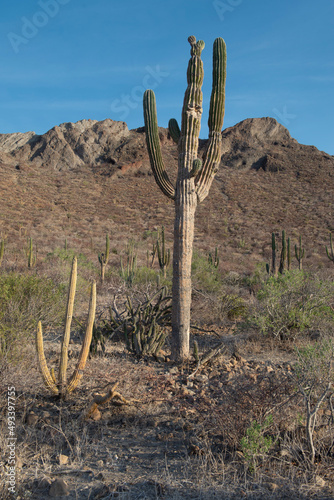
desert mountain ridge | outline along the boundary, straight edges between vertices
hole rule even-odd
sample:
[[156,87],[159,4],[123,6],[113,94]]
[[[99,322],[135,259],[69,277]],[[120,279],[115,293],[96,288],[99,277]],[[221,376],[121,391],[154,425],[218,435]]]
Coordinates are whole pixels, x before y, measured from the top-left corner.
[[[130,236],[140,239],[144,231],[149,232],[163,224],[171,238],[173,229],[173,207],[156,186],[150,168],[143,128],[129,130],[126,123],[107,119],[102,121],[90,120],[59,124],[40,136],[32,132],[8,134],[0,134],[0,192],[3,209],[0,220],[2,231],[13,237],[19,231],[41,238],[46,243],[52,231],[55,245],[67,235],[78,242],[88,235],[100,242],[108,231],[120,245]],[[272,117],[246,119],[222,132],[223,150],[220,168],[207,198],[199,207],[197,214],[195,244],[204,251],[218,245],[221,252],[221,260],[226,260],[226,267],[247,268],[269,257],[271,232],[286,229],[295,244],[302,234],[310,264],[331,265],[323,251],[333,228],[334,157],[311,146],[302,145],[292,138],[288,130]],[[171,179],[175,178],[177,163],[177,148],[166,129],[159,128],[164,163]],[[200,156],[205,149],[206,141],[200,140]]]

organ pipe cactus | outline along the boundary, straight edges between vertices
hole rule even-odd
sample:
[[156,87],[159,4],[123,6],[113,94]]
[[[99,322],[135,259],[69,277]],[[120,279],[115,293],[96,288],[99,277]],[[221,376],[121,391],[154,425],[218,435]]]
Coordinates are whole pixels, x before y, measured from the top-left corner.
[[162,192],[174,201],[175,210],[173,262],[172,315],[172,354],[174,361],[179,362],[189,356],[190,315],[191,297],[191,268],[195,213],[198,203],[203,201],[208,194],[211,184],[220,164],[222,149],[221,131],[223,123],[225,102],[226,48],[224,40],[220,37],[215,40],[213,48],[213,80],[208,123],[209,129],[209,139],[201,162],[198,156],[199,138],[202,109],[203,64],[201,54],[205,43],[191,35],[188,39],[191,46],[191,54],[187,71],[187,88],[185,92],[182,114],[181,130],[174,118],[169,123],[169,133],[178,146],[178,173],[175,187],[171,182],[165,168],[161,152],[158,129],[155,96],[153,90],[146,90],[143,101],[146,139],[151,166],[155,179]]
[[92,335],[96,306],[96,285],[95,280],[92,284],[90,297],[89,308],[86,331],[78,361],[75,369],[68,382],[66,375],[68,360],[68,349],[70,338],[70,330],[73,312],[77,275],[77,260],[75,256],[72,265],[66,310],[65,327],[62,342],[58,377],[57,381],[53,369],[50,374],[44,353],[42,327],[41,320],[38,324],[36,338],[36,345],[39,367],[45,384],[52,394],[64,398],[76,388],[83,374],[89,351]]
[[110,242],[109,236],[107,233],[106,238],[106,245],[105,252],[103,253],[98,254],[98,258],[101,268],[101,279],[102,283],[104,282],[105,272],[105,270],[109,260]]

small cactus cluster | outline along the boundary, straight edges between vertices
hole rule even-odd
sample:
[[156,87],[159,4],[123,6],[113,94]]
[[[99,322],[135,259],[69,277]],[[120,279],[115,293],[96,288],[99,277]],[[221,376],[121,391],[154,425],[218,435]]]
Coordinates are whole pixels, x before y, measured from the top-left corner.
[[126,254],[126,263],[124,267],[123,262],[122,256],[120,261],[121,267],[120,274],[126,284],[131,287],[133,283],[137,270],[137,255],[135,252],[135,248],[133,242],[129,242],[127,247]]
[[129,297],[128,297],[125,305],[126,309],[121,313],[119,313],[115,304],[110,314],[112,323],[114,327],[114,333],[118,332],[123,333],[128,349],[138,356],[147,355],[156,355],[164,343],[168,332],[165,326],[170,325],[171,315],[171,297],[167,295],[167,289],[164,287],[151,297],[146,296],[145,300],[134,307]]
[[110,245],[110,241],[108,233],[106,236],[106,243],[105,252],[101,253],[98,254],[98,258],[101,268],[101,280],[102,284],[104,282],[105,274],[105,270],[109,260]]
[[[277,277],[278,273],[283,275],[285,271],[291,269],[291,242],[290,238],[286,238],[285,229],[282,232],[282,247],[281,249],[279,266],[277,266],[277,252],[278,250],[276,242],[276,237],[275,233],[272,233],[272,245],[271,243],[272,253],[271,266],[266,264],[267,273],[272,275]],[[300,235],[299,240],[299,246],[295,245],[295,257],[298,262],[299,270],[302,270],[302,260],[305,254],[305,250],[302,246],[302,239]]]
[[219,265],[218,247],[216,247],[215,250],[214,255],[210,252],[208,257],[208,261],[210,265],[211,266],[217,269]]
[[36,346],[39,366],[45,385],[54,396],[58,396],[63,399],[76,388],[83,375],[83,371],[88,357],[91,340],[96,308],[96,283],[92,282],[86,331],[76,368],[68,381],[66,375],[68,360],[68,349],[70,338],[70,331],[74,304],[77,276],[77,260],[75,256],[72,265],[68,295],[65,326],[62,342],[58,377],[58,381],[53,370],[49,371],[44,353],[42,327],[41,321],[38,324],[36,338]]

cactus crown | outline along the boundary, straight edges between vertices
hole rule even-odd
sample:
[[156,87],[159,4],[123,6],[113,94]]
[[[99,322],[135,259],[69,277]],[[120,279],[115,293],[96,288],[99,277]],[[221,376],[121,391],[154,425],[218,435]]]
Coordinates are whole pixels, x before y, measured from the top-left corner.
[[191,56],[196,56],[200,57],[201,55],[202,50],[204,49],[205,45],[204,41],[200,40],[197,43],[196,41],[196,37],[194,36],[189,36],[188,39],[189,44],[190,42],[191,48]]
[[[222,146],[221,131],[223,124],[225,101],[226,60],[226,46],[223,38],[217,38],[214,43],[213,50],[213,80],[208,125],[209,123],[209,139],[203,159],[203,166],[198,172],[198,164],[192,164],[197,158],[202,110],[202,86],[204,74],[201,53],[205,45],[202,40],[196,41],[195,36],[190,36],[188,40],[191,46],[191,57],[188,64],[187,75],[187,88],[185,92],[182,114],[181,131],[175,119],[169,121],[169,130],[174,142],[178,143],[179,157],[179,167],[184,168],[188,171],[189,178],[194,177],[197,198],[199,202],[203,201],[208,193],[214,176],[218,169],[220,163]],[[165,195],[175,200],[175,189],[170,181],[163,162],[160,146],[157,121],[155,98],[153,90],[145,90],[143,103],[146,139],[152,170],[158,185]]]

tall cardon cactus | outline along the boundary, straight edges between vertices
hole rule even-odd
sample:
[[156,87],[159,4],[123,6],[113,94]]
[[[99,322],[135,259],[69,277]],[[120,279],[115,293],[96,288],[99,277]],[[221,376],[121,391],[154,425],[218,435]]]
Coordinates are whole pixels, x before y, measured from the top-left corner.
[[178,172],[176,186],[171,183],[163,162],[160,146],[156,109],[155,96],[152,90],[147,90],[144,95],[143,105],[147,147],[154,176],[159,187],[166,196],[174,200],[175,212],[173,262],[172,315],[172,357],[178,363],[189,356],[190,313],[191,299],[191,267],[194,231],[194,221],[197,204],[205,199],[208,194],[211,184],[220,164],[222,144],[221,132],[224,115],[226,68],[226,47],[223,38],[216,38],[213,48],[213,81],[208,123],[209,129],[209,140],[202,160],[198,158],[199,135],[202,110],[203,63],[200,56],[205,43],[191,35],[188,39],[191,46],[191,53],[187,73],[187,87],[183,103],[181,130],[175,119],[170,120],[169,125],[170,135],[178,145]]

